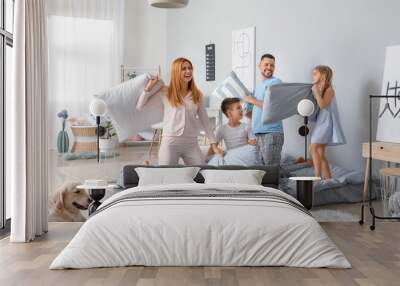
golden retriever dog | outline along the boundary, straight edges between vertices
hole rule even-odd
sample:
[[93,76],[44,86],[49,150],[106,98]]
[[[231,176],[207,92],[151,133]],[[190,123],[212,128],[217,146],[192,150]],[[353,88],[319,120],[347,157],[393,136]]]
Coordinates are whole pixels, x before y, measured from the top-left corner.
[[75,188],[81,183],[73,182],[66,182],[53,193],[49,198],[49,215],[48,220],[55,222],[83,222],[87,219],[82,215],[81,210],[87,210],[88,207],[91,200],[85,190]]

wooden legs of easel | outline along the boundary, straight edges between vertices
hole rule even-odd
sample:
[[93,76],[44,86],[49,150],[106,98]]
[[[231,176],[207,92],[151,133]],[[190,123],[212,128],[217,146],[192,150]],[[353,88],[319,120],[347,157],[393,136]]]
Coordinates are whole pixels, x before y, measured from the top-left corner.
[[368,191],[369,178],[370,170],[370,160],[367,159],[366,162],[365,176],[364,180],[363,197],[363,205],[367,199]]
[[364,223],[364,219],[365,203],[367,199],[368,189],[369,180],[370,168],[371,168],[370,163],[370,161],[367,157],[366,161],[366,165],[364,181],[363,193],[362,200],[361,211],[361,215],[359,223],[362,224]]
[[157,133],[159,132],[158,146],[157,151],[157,156],[158,156],[161,144],[162,139],[163,129],[153,129],[153,133],[152,140],[149,147],[148,154],[148,158],[145,162],[146,165],[150,165],[151,163],[151,158],[154,142],[155,144]]

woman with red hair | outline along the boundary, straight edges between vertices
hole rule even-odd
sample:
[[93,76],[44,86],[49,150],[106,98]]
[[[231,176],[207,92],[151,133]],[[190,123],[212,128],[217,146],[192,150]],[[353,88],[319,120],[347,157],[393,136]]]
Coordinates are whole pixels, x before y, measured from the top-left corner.
[[218,154],[223,155],[223,151],[217,146],[215,137],[208,118],[204,105],[204,99],[193,78],[193,68],[192,64],[188,59],[182,58],[178,58],[171,64],[171,76],[170,85],[163,88],[152,96],[145,96],[150,94],[151,90],[159,80],[159,77],[148,82],[142,95],[137,104],[137,109],[142,109],[148,106],[156,105],[161,101],[164,108],[163,129],[163,139],[160,147],[159,160],[159,165],[177,165],[181,157],[186,165],[200,165],[205,163],[203,154],[202,154],[198,143],[199,127],[199,123],[203,128],[211,144],[211,148]]

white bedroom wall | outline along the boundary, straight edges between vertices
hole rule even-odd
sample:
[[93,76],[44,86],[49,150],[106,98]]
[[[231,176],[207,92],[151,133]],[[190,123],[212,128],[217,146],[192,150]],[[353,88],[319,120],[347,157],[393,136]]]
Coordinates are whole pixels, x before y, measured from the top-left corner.
[[[328,154],[331,161],[347,168],[361,170],[364,166],[360,149],[361,143],[368,139],[368,93],[380,93],[386,45],[400,44],[400,35],[398,28],[397,14],[400,9],[400,1],[394,0],[379,1],[371,0],[334,1],[326,0],[283,0],[279,1],[261,0],[232,1],[228,0],[191,0],[187,8],[167,11],[167,64],[177,56],[186,56],[194,62],[196,79],[203,92],[210,93],[231,69],[231,34],[232,30],[256,25],[256,60],[265,52],[272,52],[277,58],[277,76],[288,82],[309,82],[312,67],[318,64],[328,64],[334,69],[334,81],[342,122],[348,143],[344,146],[330,148]],[[301,123],[301,118],[294,117],[284,121],[285,137],[285,152],[296,155],[303,155],[303,139],[297,135],[297,130]],[[204,46],[211,42],[216,43],[216,82],[205,82],[205,73]]]
[[124,46],[124,64],[131,67],[155,68],[159,65],[161,65],[162,72],[165,71],[167,36],[166,19],[167,13],[165,9],[160,9],[154,8],[149,5],[147,0],[125,0],[125,5]]

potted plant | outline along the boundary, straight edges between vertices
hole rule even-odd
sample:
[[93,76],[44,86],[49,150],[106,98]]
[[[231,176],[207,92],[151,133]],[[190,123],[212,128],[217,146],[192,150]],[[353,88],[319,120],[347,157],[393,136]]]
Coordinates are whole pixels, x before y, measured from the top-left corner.
[[99,140],[99,146],[100,150],[105,152],[109,152],[117,148],[118,146],[118,142],[117,135],[111,122],[112,121],[106,121],[102,126],[103,133],[100,139]]
[[62,126],[61,131],[59,131],[57,138],[57,149],[59,153],[67,153],[69,149],[69,139],[67,131],[65,130],[66,126],[66,121],[68,117],[68,113],[67,110],[63,110],[57,114],[58,118],[61,118],[62,120]]

